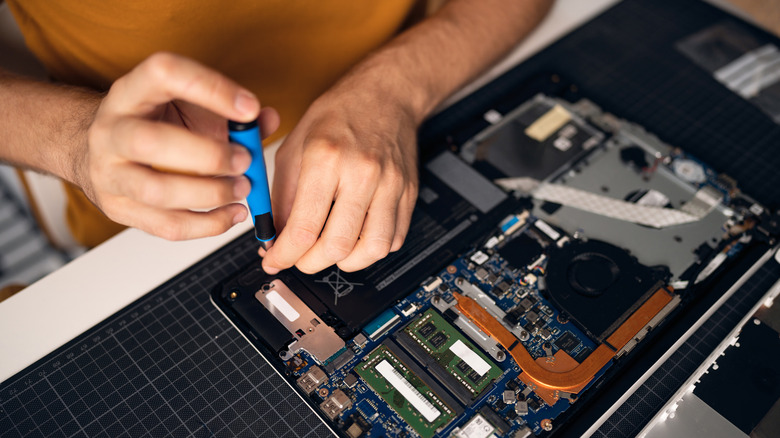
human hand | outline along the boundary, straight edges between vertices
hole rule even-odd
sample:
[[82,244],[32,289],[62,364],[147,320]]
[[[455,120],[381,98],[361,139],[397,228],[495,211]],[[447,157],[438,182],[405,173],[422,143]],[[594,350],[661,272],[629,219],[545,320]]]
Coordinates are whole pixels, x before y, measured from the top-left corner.
[[399,98],[400,90],[374,86],[360,78],[350,78],[342,81],[314,102],[280,148],[276,156],[272,203],[277,229],[282,231],[269,251],[259,250],[265,271],[272,274],[295,265],[302,272],[315,273],[335,264],[344,271],[355,271],[366,267],[401,247],[406,236],[417,195],[417,177],[416,130],[419,122]]
[[184,57],[165,53],[159,53],[149,57],[129,73],[116,81],[102,101],[88,130],[83,156],[75,157],[76,182],[90,199],[112,220],[170,240],[183,240],[220,234],[247,217],[247,210],[240,202],[250,191],[249,181],[242,175],[250,165],[251,157],[246,148],[228,143],[226,120],[250,121],[259,115],[262,134],[269,135],[279,127],[279,115],[270,107],[262,110],[256,97],[219,73]]

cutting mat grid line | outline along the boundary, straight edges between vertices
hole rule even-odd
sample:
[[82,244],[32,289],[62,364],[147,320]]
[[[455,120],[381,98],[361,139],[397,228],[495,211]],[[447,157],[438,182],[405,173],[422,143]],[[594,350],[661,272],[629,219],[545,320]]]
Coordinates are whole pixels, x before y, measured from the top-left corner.
[[270,367],[209,302],[208,293],[219,281],[256,257],[251,236],[244,236],[180,276],[6,382],[0,388],[0,435],[5,436],[238,436],[286,436],[293,430],[300,436],[325,436],[328,431],[298,397],[292,394]]

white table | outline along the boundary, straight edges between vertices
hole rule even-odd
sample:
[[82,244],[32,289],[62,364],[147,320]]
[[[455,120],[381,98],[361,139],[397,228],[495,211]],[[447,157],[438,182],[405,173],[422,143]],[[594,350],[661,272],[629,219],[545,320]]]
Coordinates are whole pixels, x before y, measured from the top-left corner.
[[[132,229],[123,232],[0,304],[0,381],[5,380],[184,270],[250,228],[252,222],[248,221],[238,225],[221,236],[185,242],[169,242]],[[494,68],[451,98],[449,104],[466,95],[582,24],[619,0],[558,0],[550,14],[531,36]],[[266,149],[266,163],[273,163],[273,157],[278,145]],[[269,173],[272,178],[273,170],[270,166]]]

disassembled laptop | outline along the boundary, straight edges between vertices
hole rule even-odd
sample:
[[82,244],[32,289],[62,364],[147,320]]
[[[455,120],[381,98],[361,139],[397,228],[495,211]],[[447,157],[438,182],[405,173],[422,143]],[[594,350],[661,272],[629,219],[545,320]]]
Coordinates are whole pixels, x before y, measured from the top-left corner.
[[772,231],[763,226],[769,216],[765,208],[739,190],[735,181],[635,125],[605,112],[588,99],[573,103],[539,94],[506,115],[492,110],[484,115],[492,125],[462,145],[450,145],[422,167],[419,203],[405,249],[361,273],[346,273],[333,269],[311,277],[291,270],[270,278],[255,264],[229,280],[212,295],[216,304],[338,435],[348,437],[454,437],[469,438],[549,436],[625,364],[669,320],[700,296],[748,245],[773,243]]

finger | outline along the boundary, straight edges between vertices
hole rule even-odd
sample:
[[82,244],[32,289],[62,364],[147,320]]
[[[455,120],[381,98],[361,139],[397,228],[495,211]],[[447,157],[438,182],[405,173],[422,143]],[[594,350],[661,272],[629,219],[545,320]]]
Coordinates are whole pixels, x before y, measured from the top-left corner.
[[300,174],[300,167],[292,163],[284,163],[277,159],[275,168],[272,189],[272,208],[274,219],[274,223],[277,230],[283,230],[286,226],[294,203],[298,185],[298,178]]
[[280,116],[277,110],[271,107],[263,107],[260,111],[260,113],[258,117],[261,134],[263,139],[264,139],[276,132],[280,125]]
[[182,127],[135,118],[122,118],[116,122],[115,128],[112,132],[113,143],[117,145],[117,153],[128,160],[174,171],[202,175],[240,175],[248,169],[252,159],[246,148],[195,134]]
[[413,212],[417,198],[417,189],[415,185],[413,188],[406,190],[402,196],[398,206],[398,211],[395,219],[396,219],[395,231],[390,251],[393,252],[400,250],[408,234]]
[[337,264],[340,269],[347,272],[351,272],[366,268],[375,262],[385,257],[389,254],[394,239],[399,198],[401,194],[399,189],[396,193],[385,191],[385,193],[378,192],[368,209],[360,237],[351,253]]
[[274,176],[272,186],[272,206],[274,218],[274,222],[277,230],[284,230],[291,212],[298,186],[298,181],[302,167],[300,151],[298,130],[296,129],[287,137],[277,151],[275,158]]
[[[318,160],[319,154],[314,154],[303,162],[300,174],[300,179],[295,195],[289,219],[279,235],[273,247],[271,247],[263,260],[263,266],[267,273],[272,274],[292,266],[315,244],[328,216],[335,193],[338,181],[336,172],[327,170],[336,167],[324,160]],[[319,165],[323,167],[318,169]]]
[[128,198],[151,207],[170,209],[196,209],[213,208],[244,199],[249,193],[252,187],[249,181],[245,176],[233,177],[203,177],[162,172],[143,166],[131,163],[125,163],[116,168],[113,174],[113,178],[107,181],[105,190],[116,195]]
[[295,264],[298,269],[305,273],[315,273],[345,259],[353,252],[366,220],[366,213],[374,195],[375,186],[362,186],[358,183],[344,182],[342,186],[343,191],[338,194],[321,236],[309,251],[302,255]]
[[156,110],[159,105],[178,99],[193,103],[226,118],[246,122],[257,117],[260,107],[257,98],[251,93],[223,75],[190,59],[170,53],[161,52],[150,56],[129,73],[115,82],[106,98],[107,104],[118,113],[131,114],[148,114]]
[[196,212],[185,210],[165,210],[147,206],[125,198],[113,203],[111,210],[118,212],[118,214],[109,216],[114,220],[142,230],[150,234],[174,241],[192,239],[222,234],[236,224],[241,222],[247,218],[248,214],[246,207],[241,204],[229,204],[207,212]]

